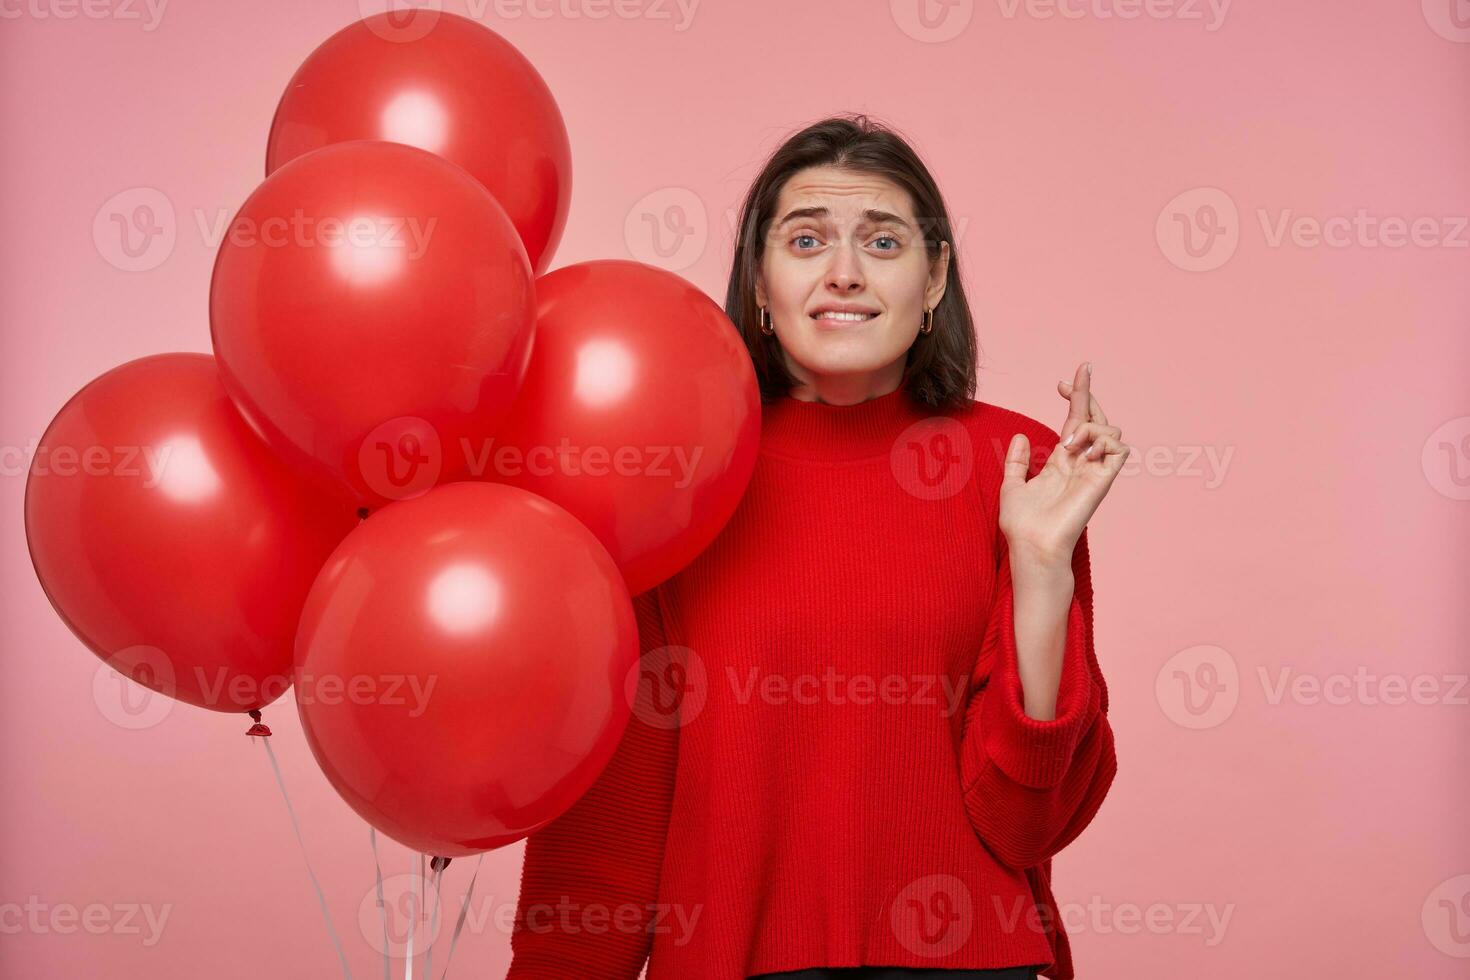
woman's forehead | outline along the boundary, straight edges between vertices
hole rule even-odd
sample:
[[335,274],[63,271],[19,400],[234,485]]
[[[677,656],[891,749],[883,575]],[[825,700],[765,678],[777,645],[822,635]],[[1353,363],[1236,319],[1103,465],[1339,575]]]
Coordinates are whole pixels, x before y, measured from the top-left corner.
[[787,181],[778,198],[777,220],[791,210],[812,207],[826,208],[834,218],[857,218],[868,210],[888,211],[911,220],[912,210],[908,194],[902,187],[881,176],[829,167],[800,170]]

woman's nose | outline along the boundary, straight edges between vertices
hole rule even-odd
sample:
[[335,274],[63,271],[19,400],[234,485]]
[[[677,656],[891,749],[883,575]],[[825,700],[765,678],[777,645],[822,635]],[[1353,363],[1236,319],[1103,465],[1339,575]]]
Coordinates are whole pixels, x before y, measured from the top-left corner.
[[862,288],[863,282],[861,266],[855,251],[850,245],[844,245],[832,250],[832,261],[827,273],[827,283],[830,288],[846,291],[851,291]]

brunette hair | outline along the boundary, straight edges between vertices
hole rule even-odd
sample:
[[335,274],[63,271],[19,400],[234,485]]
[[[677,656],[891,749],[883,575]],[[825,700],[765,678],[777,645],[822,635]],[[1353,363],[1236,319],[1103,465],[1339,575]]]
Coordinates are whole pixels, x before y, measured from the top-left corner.
[[971,314],[960,280],[957,250],[946,205],[933,177],[908,143],[892,129],[863,114],[846,114],[819,120],[786,139],[772,154],[750,188],[741,209],[725,307],[750,353],[763,399],[784,396],[798,382],[785,367],[778,338],[762,333],[755,288],[768,234],[782,187],[793,174],[806,168],[827,165],[883,177],[908,191],[931,264],[939,258],[941,242],[950,242],[945,294],[933,311],[933,331],[919,334],[907,354],[902,384],[913,398],[934,408],[963,407],[973,400],[976,388],[977,343]]

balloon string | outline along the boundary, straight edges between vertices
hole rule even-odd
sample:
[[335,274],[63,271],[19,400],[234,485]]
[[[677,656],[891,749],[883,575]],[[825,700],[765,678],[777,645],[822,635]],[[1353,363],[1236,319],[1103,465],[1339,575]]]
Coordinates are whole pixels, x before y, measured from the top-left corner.
[[322,915],[345,977],[350,980],[351,976],[342,946],[333,926],[322,890],[310,862],[293,808],[277,761],[268,739],[262,739],[261,743],[264,747],[284,801],[292,827],[310,879],[317,896]]
[[440,886],[445,862],[441,863],[441,859],[435,858],[431,864],[432,872],[433,904],[425,949],[426,955],[424,974],[425,980],[432,980],[433,945],[437,939],[438,919],[440,900]]
[[376,840],[375,828],[369,824],[370,834],[370,841],[374,857],[377,904],[383,931],[383,958],[384,980],[390,980],[390,964],[388,930],[381,866]]
[[419,860],[419,872],[417,877],[418,891],[418,900],[414,908],[414,919],[409,930],[406,951],[404,980],[412,980],[414,957],[414,940],[423,907],[423,893],[422,889],[424,873],[424,856],[420,853]]
[[477,860],[476,867],[468,887],[445,960],[445,967],[439,980],[446,980],[450,962],[457,942],[466,920],[467,913],[480,867],[484,856],[483,851]]

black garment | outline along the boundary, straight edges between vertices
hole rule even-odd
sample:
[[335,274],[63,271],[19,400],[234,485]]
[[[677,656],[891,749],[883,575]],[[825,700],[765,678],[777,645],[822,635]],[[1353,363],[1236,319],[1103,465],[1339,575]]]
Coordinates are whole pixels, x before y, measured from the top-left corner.
[[786,972],[766,973],[746,978],[748,980],[1037,980],[1039,967],[1027,966],[993,969],[959,970],[864,966],[848,968],[817,968]]

